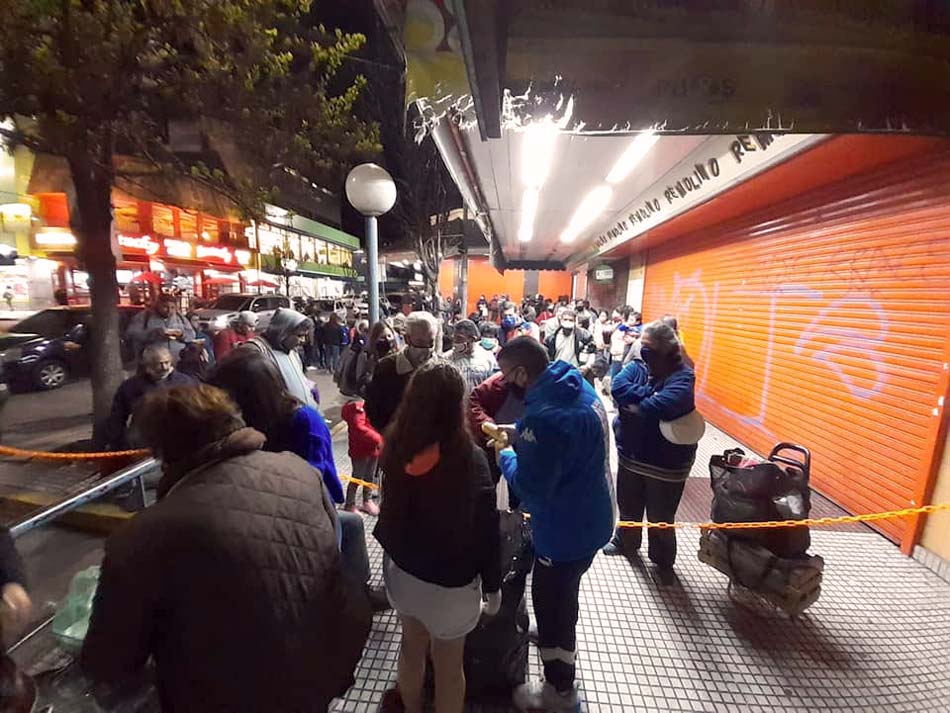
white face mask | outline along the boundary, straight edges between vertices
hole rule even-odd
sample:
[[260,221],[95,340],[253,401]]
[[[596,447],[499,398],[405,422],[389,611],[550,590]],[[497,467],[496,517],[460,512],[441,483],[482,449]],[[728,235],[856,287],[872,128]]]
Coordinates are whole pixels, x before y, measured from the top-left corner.
[[575,326],[575,322],[573,321],[562,320],[560,323],[561,328],[566,332],[570,332],[574,330]]
[[422,347],[406,346],[406,355],[410,362],[415,366],[419,366],[429,360],[432,356],[433,350],[429,347]]

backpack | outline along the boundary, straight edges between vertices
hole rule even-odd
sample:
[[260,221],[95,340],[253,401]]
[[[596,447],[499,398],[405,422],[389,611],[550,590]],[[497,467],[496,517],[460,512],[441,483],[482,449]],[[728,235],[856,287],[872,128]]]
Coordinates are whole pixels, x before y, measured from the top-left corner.
[[341,393],[346,396],[357,396],[360,392],[360,386],[357,382],[357,370],[359,357],[363,349],[363,345],[361,340],[357,340],[345,350],[334,376],[334,381],[339,388]]

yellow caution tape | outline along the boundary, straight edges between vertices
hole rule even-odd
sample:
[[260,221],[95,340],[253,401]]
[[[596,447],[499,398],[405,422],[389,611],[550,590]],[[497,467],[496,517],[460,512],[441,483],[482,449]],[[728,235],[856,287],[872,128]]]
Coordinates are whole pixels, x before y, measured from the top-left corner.
[[144,457],[149,455],[149,451],[144,449],[104,452],[70,452],[60,453],[29,450],[6,446],[0,446],[0,456],[8,456],[39,460],[100,460],[138,456]]
[[[823,527],[844,524],[850,524],[900,518],[918,514],[927,514],[944,511],[950,511],[950,502],[897,510],[855,515],[776,521],[719,523],[711,522],[677,522],[671,523],[661,522],[619,521],[618,528],[636,528],[641,527],[661,529],[678,529],[693,528],[715,530],[729,530],[798,527]],[[379,485],[347,476],[340,476],[342,480],[372,490],[378,490]]]

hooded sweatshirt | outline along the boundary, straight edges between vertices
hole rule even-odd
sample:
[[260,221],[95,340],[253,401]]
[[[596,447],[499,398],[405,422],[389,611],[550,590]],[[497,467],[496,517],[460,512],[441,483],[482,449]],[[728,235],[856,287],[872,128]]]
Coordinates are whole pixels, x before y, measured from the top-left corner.
[[517,424],[518,438],[513,448],[501,451],[501,470],[522,504],[531,514],[531,526],[537,555],[557,562],[572,562],[590,557],[610,540],[615,522],[613,485],[609,465],[609,432],[606,412],[596,393],[577,369],[562,361],[552,363],[526,393],[524,417]]
[[294,310],[281,308],[276,311],[268,327],[261,337],[257,337],[247,342],[248,346],[255,347],[274,362],[283,377],[287,390],[302,403],[316,410],[318,406],[312,394],[312,384],[306,377],[303,365],[296,347],[296,333],[302,323],[310,320],[306,316]]

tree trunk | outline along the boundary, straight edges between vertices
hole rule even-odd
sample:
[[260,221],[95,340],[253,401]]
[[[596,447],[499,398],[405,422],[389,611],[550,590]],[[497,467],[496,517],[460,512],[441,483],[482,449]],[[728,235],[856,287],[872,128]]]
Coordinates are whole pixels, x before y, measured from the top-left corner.
[[76,196],[76,214],[72,216],[73,227],[79,239],[80,252],[89,276],[89,285],[93,318],[87,339],[90,358],[90,376],[93,394],[94,443],[102,443],[104,424],[110,412],[113,396],[124,378],[120,353],[119,315],[117,307],[119,294],[116,273],[116,262],[111,243],[111,198],[112,178],[111,173],[95,165],[87,155],[79,154],[69,159]]

